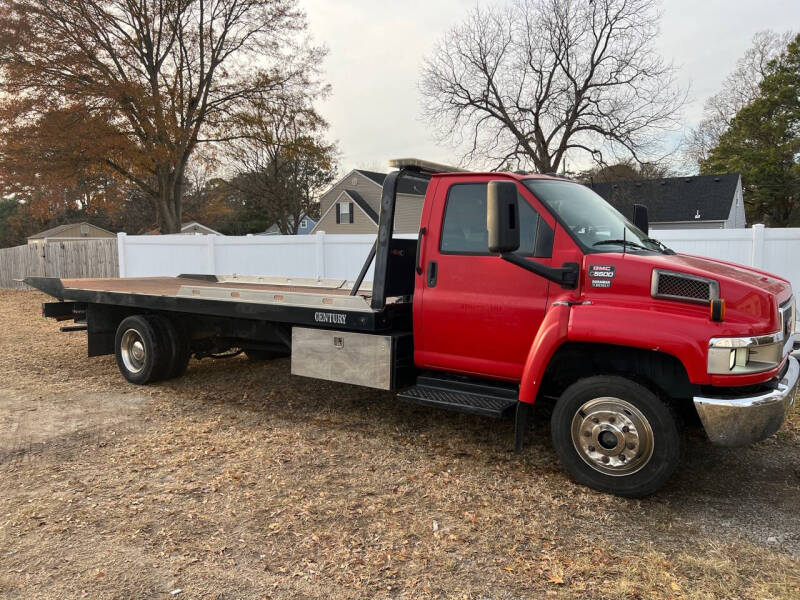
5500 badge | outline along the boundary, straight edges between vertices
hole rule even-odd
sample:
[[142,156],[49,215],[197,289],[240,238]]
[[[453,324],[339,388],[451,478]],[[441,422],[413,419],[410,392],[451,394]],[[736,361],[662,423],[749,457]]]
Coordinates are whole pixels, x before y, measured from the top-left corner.
[[589,268],[588,274],[591,280],[591,286],[595,288],[611,288],[612,280],[615,276],[615,266],[611,265],[590,265]]

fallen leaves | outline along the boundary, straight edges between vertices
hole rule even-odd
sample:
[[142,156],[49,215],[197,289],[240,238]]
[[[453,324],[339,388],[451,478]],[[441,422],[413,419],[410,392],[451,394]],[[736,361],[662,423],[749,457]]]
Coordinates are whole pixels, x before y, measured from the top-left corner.
[[[244,359],[193,362],[185,378],[152,386],[152,396],[135,405],[123,403],[141,391],[121,380],[112,357],[86,358],[84,336],[59,334],[57,325],[27,316],[43,298],[35,294],[0,294],[0,435],[0,444],[15,443],[9,428],[24,410],[38,434],[53,434],[58,442],[22,464],[0,463],[0,549],[0,589],[28,597],[61,598],[86,587],[87,597],[157,597],[182,588],[181,597],[479,598],[496,596],[618,599],[671,598],[692,594],[702,597],[796,598],[796,559],[740,540],[710,542],[700,528],[680,529],[683,495],[695,493],[692,486],[680,489],[680,501],[627,502],[572,485],[557,464],[544,434],[520,457],[510,453],[511,424],[432,411],[397,403],[389,394],[289,377],[288,360],[253,365]],[[83,435],[109,422],[116,434]],[[126,405],[127,428],[122,428],[116,414]]]

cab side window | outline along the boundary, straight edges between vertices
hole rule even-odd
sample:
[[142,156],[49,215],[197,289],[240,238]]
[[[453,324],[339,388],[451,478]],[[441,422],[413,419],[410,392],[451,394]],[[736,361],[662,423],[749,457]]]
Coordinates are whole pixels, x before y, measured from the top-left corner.
[[[452,184],[448,192],[441,236],[440,251],[445,254],[488,255],[487,207],[486,203],[487,183]],[[518,201],[520,216],[520,247],[515,253],[526,256],[533,256],[536,245],[536,233],[540,217],[522,196],[518,194]]]

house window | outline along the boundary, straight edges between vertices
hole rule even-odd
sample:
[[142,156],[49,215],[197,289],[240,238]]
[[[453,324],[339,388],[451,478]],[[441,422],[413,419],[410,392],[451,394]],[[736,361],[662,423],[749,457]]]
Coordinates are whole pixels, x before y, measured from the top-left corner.
[[307,219],[302,219],[300,222],[300,229],[305,229],[309,226],[308,225]]
[[353,224],[353,204],[350,202],[338,202],[337,205],[337,224]]
[[80,226],[80,235],[83,237],[87,237],[89,233],[89,229],[88,225],[84,224],[83,224],[81,225]]

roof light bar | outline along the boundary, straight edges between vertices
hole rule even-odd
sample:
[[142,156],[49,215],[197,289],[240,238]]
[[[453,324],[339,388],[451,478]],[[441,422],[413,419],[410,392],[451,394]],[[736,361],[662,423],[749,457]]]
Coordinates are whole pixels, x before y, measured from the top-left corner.
[[421,170],[419,171],[430,173],[466,172],[468,172],[468,170],[457,167],[441,164],[415,158],[402,158],[398,159],[391,159],[388,163],[390,167],[401,169],[403,168]]

